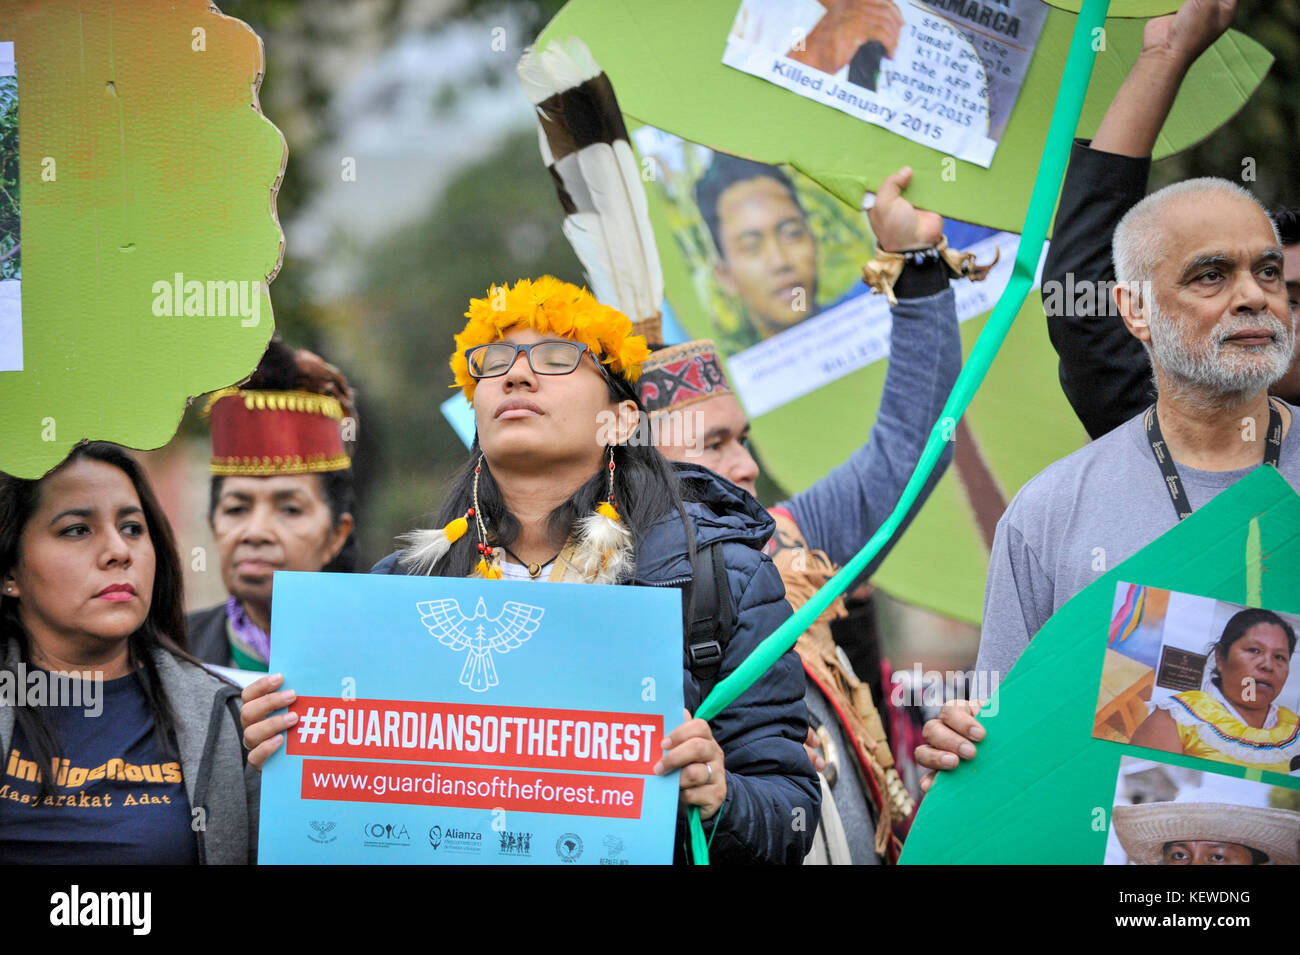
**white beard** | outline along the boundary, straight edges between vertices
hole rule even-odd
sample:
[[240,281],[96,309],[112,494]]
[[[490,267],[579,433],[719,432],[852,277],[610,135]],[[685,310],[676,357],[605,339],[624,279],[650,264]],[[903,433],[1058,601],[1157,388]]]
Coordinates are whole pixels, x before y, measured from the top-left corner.
[[[1289,315],[1285,323],[1267,311],[1248,316],[1234,316],[1222,319],[1202,342],[1187,343],[1180,324],[1161,310],[1152,296],[1149,305],[1149,322],[1153,362],[1175,390],[1199,393],[1208,397],[1218,398],[1252,393],[1267,388],[1286,374],[1293,359],[1295,340],[1294,319]],[[1264,345],[1246,347],[1226,344],[1225,340],[1233,334],[1250,327],[1264,327],[1274,333],[1274,340]]]

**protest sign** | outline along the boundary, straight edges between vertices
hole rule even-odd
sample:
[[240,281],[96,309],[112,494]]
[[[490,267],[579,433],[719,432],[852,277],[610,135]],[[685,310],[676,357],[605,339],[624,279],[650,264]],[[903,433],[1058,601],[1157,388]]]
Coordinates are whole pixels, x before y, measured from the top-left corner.
[[1300,611],[1300,497],[1272,467],[1261,467],[1222,493],[1138,553],[1109,571],[1063,606],[1035,636],[999,689],[993,706],[981,718],[988,732],[975,757],[940,777],[923,800],[903,851],[902,863],[1054,863],[1099,864],[1104,860],[1122,757],[1158,760],[1161,764],[1259,782],[1295,795],[1300,792],[1300,777],[1181,754],[1164,753],[1093,735],[1113,619],[1117,584],[1132,582],[1239,605],[1270,607],[1290,615]]
[[[860,293],[859,271],[871,252],[857,208],[864,192],[906,163],[916,170],[906,198],[945,216],[953,245],[996,244],[1008,269],[1018,250],[1013,234],[957,239],[953,220],[1018,231],[1046,136],[1048,114],[1055,100],[1076,16],[1051,9],[994,163],[984,170],[802,98],[721,63],[721,42],[735,18],[738,0],[664,0],[653,15],[625,0],[571,0],[538,39],[539,45],[570,35],[580,36],[611,78],[638,149],[664,274],[666,300],[688,335],[717,339],[751,421],[751,435],[765,474],[793,496],[845,461],[866,439],[885,380],[883,305]],[[881,588],[902,601],[973,623],[979,620],[989,549],[996,520],[1015,490],[1050,462],[1076,450],[1087,438],[1060,390],[1056,356],[1042,331],[1043,309],[1035,290],[1025,303],[979,393],[946,437],[955,442],[955,466],[938,482],[910,529],[872,577]],[[816,243],[815,286],[803,321],[765,338],[740,294],[721,288],[709,231],[690,191],[718,151],[781,167],[795,187]],[[1158,158],[1203,138],[1240,106],[1267,69],[1269,54],[1248,38],[1231,33],[1220,40],[1225,55],[1203,57],[1192,70],[1154,152]],[[1116,20],[1105,23],[1106,42],[1078,124],[1078,135],[1091,134],[1141,45],[1142,21]],[[982,284],[954,281],[967,355],[982,331],[1005,272]]]
[[[1033,181],[1045,141],[1077,15],[1051,7],[992,163],[987,169],[821,104],[722,63],[725,40],[736,17],[739,0],[660,0],[650,8],[637,0],[570,0],[538,38],[539,45],[569,34],[580,36],[611,78],[626,116],[706,146],[767,163],[787,163],[801,170],[852,207],[888,175],[907,163],[919,172],[907,191],[910,202],[954,218],[1009,231],[1020,230],[1030,200],[1024,184]],[[1158,160],[1203,140],[1236,113],[1267,74],[1273,58],[1261,43],[1230,29],[1190,68],[1152,154]],[[1151,7],[1177,7],[1167,0],[1118,5],[1092,39],[1097,64],[1075,135],[1091,137],[1141,48],[1144,20],[1127,18],[1153,15]]]
[[986,169],[991,163],[1024,79],[1049,8],[1038,0],[998,0],[998,4],[952,0],[920,0],[916,2],[876,0],[860,9],[858,16],[838,17],[816,0],[741,0],[723,55],[723,63],[802,96]]
[[[280,573],[276,575],[271,667],[296,691],[299,721],[264,771],[259,861],[271,863],[666,864],[672,861],[678,778],[651,776],[664,736],[683,721],[681,609],[678,590],[395,576]],[[611,640],[610,620],[619,619],[617,640]]]
[[[273,331],[268,284],[280,266],[283,242],[274,203],[287,156],[284,138],[259,110],[258,92],[264,61],[260,39],[245,25],[204,0],[133,4],[45,0],[0,5],[0,155],[6,156],[0,179],[16,171],[20,189],[0,204],[0,470],[27,478],[40,477],[82,439],[108,440],[144,450],[169,442],[191,396],[229,385],[252,372]],[[12,138],[22,139],[15,158],[9,152]],[[21,240],[17,228],[17,200],[21,200]]]
[[[851,455],[866,439],[881,396],[892,325],[889,302],[862,282],[862,264],[872,257],[873,239],[864,212],[850,209],[796,169],[747,163],[652,127],[640,126],[631,135],[649,175],[645,185],[666,281],[667,298],[695,336],[713,339],[726,361],[727,372],[751,424],[754,445],[767,474],[789,493],[800,491]],[[1059,388],[1050,344],[1026,324],[1008,348],[1018,360],[995,368],[983,395],[951,435],[957,446],[954,473],[940,481],[913,525],[874,577],[877,584],[896,598],[972,622],[978,620],[991,532],[1007,501],[999,490],[1031,475],[1034,469],[1077,448],[1084,436]],[[1010,276],[1020,237],[948,219],[944,231],[951,247],[973,252],[981,263],[999,260],[986,281],[951,283],[964,339],[973,341]],[[1005,429],[984,409],[1018,401],[1033,408],[1037,424],[1027,429]],[[753,184],[763,185],[762,198],[751,194],[738,220],[729,197]],[[747,241],[719,241],[720,235],[759,231],[767,239],[750,251]],[[806,291],[802,303],[769,294],[787,284]],[[934,567],[944,566],[945,588],[933,586]],[[741,176],[740,188],[710,184]],[[781,243],[781,256],[768,255],[773,241]]]

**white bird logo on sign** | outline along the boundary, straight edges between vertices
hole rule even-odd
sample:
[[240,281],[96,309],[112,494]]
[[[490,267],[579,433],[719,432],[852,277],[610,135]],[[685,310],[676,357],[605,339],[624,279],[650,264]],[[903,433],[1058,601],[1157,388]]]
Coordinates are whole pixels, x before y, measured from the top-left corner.
[[513,601],[506,601],[497,617],[488,617],[484,600],[479,597],[472,618],[462,614],[457,599],[447,598],[417,603],[417,608],[427,629],[439,642],[455,651],[467,651],[467,657],[459,678],[460,683],[475,692],[485,692],[499,683],[492,652],[505,653],[517,648],[537,631],[544,612],[543,608]]

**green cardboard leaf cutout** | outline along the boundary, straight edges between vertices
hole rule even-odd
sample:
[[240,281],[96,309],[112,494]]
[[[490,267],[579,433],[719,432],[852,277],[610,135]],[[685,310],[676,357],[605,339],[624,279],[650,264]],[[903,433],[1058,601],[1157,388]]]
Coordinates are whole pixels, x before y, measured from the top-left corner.
[[222,15],[206,0],[161,4],[102,0],[11,0],[0,6],[0,42],[13,41],[18,84],[22,255],[21,297],[23,370],[0,372],[0,470],[35,478],[59,462],[80,439],[107,439],[140,449],[159,447],[173,436],[189,397],[234,383],[252,372],[274,328],[267,285],[279,266],[284,241],[275,215],[275,196],[286,161],[285,139],[258,110],[257,92],[264,64],[261,42],[244,23]]
[[[1121,756],[1152,757],[1152,750],[1096,739],[1091,735],[1116,583],[1126,581],[1292,613],[1300,611],[1300,497],[1273,468],[1261,467],[1142,550],[1103,576],[1062,607],[1035,637],[997,693],[997,715],[980,717],[989,732],[975,759],[939,779],[923,801],[904,848],[903,864],[1101,863],[1108,829],[1094,825],[1099,807],[1108,822]],[[1159,760],[1243,778],[1248,770],[1243,767],[1160,753]],[[1263,773],[1263,782],[1300,789],[1300,778]]]

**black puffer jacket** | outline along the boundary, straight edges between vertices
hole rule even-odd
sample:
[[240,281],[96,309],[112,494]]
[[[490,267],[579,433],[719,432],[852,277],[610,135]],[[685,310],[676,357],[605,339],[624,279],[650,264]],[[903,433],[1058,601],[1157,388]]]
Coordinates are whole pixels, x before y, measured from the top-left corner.
[[[802,744],[807,732],[804,673],[798,655],[790,650],[748,690],[710,723],[715,738],[725,753],[727,798],[720,812],[704,824],[706,835],[711,838],[710,859],[718,863],[801,864],[819,822],[820,787]],[[760,550],[775,528],[771,517],[751,496],[709,470],[691,465],[677,464],[688,514],[692,520],[697,548],[717,541],[721,545],[728,578],[735,626],[718,675],[720,679],[730,674],[751,651],[791,614],[779,572]],[[635,573],[624,583],[643,586],[686,586],[692,573],[685,529],[675,511],[647,530],[637,545]],[[684,698],[686,707],[694,713],[701,701],[700,685],[688,667],[683,645]],[[677,861],[684,861],[685,807],[679,810]],[[391,554],[373,568],[374,573],[401,573],[396,567],[397,554]]]

